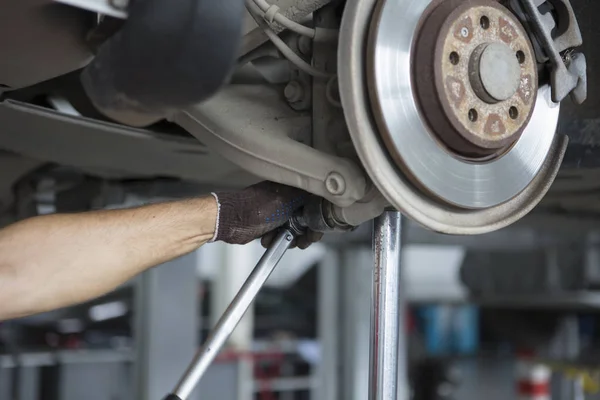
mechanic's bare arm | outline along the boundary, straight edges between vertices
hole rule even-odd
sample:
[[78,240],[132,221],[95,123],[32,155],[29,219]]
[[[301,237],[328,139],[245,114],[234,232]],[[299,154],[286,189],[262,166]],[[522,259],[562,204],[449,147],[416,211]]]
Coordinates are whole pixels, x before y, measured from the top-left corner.
[[[0,321],[43,312],[83,302],[107,293],[131,278],[147,269],[190,252],[212,239],[233,244],[244,244],[261,237],[268,239],[267,233],[272,232],[287,221],[292,214],[305,204],[304,191],[265,182],[241,191],[229,193],[219,193],[207,197],[146,206],[132,209],[103,211],[66,215],[56,215],[36,217],[13,225],[0,231]],[[304,248],[320,238],[319,234],[310,233],[298,239],[298,247]]]
[[144,270],[190,252],[213,238],[217,215],[217,205],[213,196],[205,198],[146,206],[134,209],[103,211],[69,215],[54,215],[37,217],[18,223],[0,231],[0,319],[14,318],[46,311],[82,302],[107,293]]

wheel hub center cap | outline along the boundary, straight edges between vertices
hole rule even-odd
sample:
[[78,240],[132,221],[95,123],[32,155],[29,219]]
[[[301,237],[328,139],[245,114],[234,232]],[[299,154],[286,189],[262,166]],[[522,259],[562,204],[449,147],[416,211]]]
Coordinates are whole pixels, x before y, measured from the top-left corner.
[[520,83],[521,70],[517,56],[509,46],[503,43],[493,43],[482,45],[472,53],[469,69],[469,73],[471,77],[471,84],[473,89],[480,99],[491,104],[507,100],[516,94]]

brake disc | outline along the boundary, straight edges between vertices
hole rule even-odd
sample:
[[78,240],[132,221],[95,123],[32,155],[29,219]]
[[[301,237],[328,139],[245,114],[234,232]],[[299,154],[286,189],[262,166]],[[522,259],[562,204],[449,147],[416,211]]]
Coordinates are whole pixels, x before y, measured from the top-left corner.
[[498,229],[520,219],[539,202],[553,181],[564,155],[566,139],[555,135],[560,105],[552,102],[550,88],[545,85],[538,86],[537,65],[527,33],[510,10],[491,0],[390,0],[378,2],[374,0],[349,0],[346,6],[341,29],[339,60],[339,85],[349,131],[362,162],[374,183],[392,204],[409,216],[433,230],[455,234],[476,234]]

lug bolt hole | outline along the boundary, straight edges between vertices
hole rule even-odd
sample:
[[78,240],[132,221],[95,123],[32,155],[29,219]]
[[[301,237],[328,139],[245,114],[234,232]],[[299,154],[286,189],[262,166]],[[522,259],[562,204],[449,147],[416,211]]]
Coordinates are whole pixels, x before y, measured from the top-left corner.
[[490,25],[490,21],[488,17],[486,16],[482,16],[480,20],[480,26],[485,30],[489,29]]
[[512,120],[517,119],[519,115],[519,112],[517,108],[513,106],[514,107],[510,107],[509,111],[509,115]]
[[468,117],[471,122],[476,122],[478,119],[478,114],[476,110],[474,109],[470,109],[468,112]]
[[459,62],[460,61],[460,57],[458,53],[456,52],[451,52],[449,58],[450,61],[452,65],[457,65]]
[[525,61],[525,53],[523,51],[519,50],[518,52],[517,50],[516,56],[519,63],[519,64],[523,64]]

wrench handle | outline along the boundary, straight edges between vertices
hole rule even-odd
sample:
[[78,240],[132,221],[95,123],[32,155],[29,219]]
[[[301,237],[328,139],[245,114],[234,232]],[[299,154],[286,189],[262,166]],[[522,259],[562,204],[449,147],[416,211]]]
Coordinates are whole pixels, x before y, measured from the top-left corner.
[[291,245],[295,237],[295,233],[292,228],[283,228],[265,253],[249,276],[213,329],[205,342],[198,352],[172,394],[168,395],[164,400],[187,400],[196,386],[235,328],[238,324],[253,301],[285,253]]

